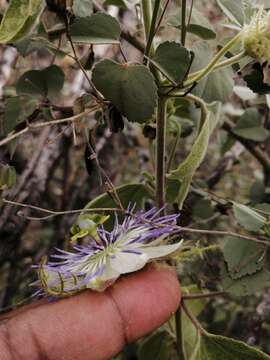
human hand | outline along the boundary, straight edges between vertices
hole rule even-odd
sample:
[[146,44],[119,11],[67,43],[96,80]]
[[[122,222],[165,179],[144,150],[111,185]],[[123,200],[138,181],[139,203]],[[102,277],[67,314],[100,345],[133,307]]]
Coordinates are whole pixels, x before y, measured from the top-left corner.
[[10,313],[0,325],[0,360],[39,360],[43,359],[52,360],[94,360],[109,359],[121,351],[125,344],[133,342],[163,324],[176,310],[180,302],[180,289],[175,273],[167,268],[154,269],[153,267],[149,267],[144,270],[122,278],[113,286],[101,293],[86,291],[76,296],[49,303],[44,300]]

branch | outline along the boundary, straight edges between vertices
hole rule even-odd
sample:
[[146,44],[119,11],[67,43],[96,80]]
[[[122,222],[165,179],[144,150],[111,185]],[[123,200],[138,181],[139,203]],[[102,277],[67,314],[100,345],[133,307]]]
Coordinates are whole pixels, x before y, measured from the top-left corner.
[[182,300],[181,306],[184,311],[195,327],[199,332],[200,333],[206,333],[202,326],[197,319],[191,312],[185,304],[186,303]]
[[49,126],[78,121],[78,120],[101,107],[99,106],[101,105],[96,105],[91,108],[90,108],[79,114],[66,118],[49,121],[36,123],[37,124],[30,124],[25,128],[20,131],[11,133],[6,137],[0,141],[0,147],[5,145],[11,141],[19,137],[24,134],[29,132],[33,130]]
[[270,166],[270,158],[267,153],[262,150],[257,146],[252,141],[244,139],[237,135],[232,132],[234,125],[231,121],[227,120],[226,120],[223,125],[223,129],[227,131],[227,132],[244,146],[257,160],[263,167],[265,169],[269,172]]
[[[118,208],[86,208],[78,209],[63,211],[55,211],[40,207],[24,203],[17,202],[9,200],[8,200],[4,198],[2,199],[3,203],[21,207],[30,209],[42,212],[49,214],[48,216],[42,217],[27,217],[27,219],[32,220],[47,220],[54,217],[59,216],[68,215],[70,214],[99,212],[122,212],[122,210]],[[26,219],[26,216],[22,216],[25,217]]]

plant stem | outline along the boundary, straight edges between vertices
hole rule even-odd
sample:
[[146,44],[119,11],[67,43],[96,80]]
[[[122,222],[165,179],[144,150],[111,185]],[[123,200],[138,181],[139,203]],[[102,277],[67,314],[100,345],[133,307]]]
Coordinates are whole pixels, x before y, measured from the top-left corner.
[[[242,58],[246,56],[246,52],[244,51],[243,51],[238,54],[216,64],[214,66],[212,69],[214,72],[214,70],[218,70],[229,66],[234,64],[240,61]],[[200,74],[204,69],[197,71],[189,75],[188,80],[192,80]]]
[[[145,53],[146,56],[150,56],[149,55],[151,51],[152,43],[155,35],[156,25],[161,0],[155,0],[154,5],[149,32],[147,39],[146,39],[147,41]],[[149,3],[152,2],[148,0]]]
[[176,339],[177,351],[179,358],[179,360],[186,360],[186,355],[185,351],[183,335],[182,328],[182,314],[181,305],[177,310],[175,314],[175,321],[176,335]]
[[159,30],[160,27],[163,20],[165,14],[167,10],[168,6],[170,2],[170,0],[167,0],[165,4],[162,12],[158,22],[156,26],[154,35],[156,35]]
[[166,173],[165,160],[165,154],[166,132],[166,108],[167,98],[160,95],[158,99],[157,116],[157,129],[156,152],[156,200],[158,208],[164,207],[165,201],[165,177]]
[[226,44],[214,57],[211,61],[198,75],[188,79],[184,84],[184,87],[188,87],[192,85],[195,82],[201,81],[200,80],[211,72],[220,59],[224,58],[223,57],[229,50],[231,48],[237,43],[241,40],[242,33],[240,32]]
[[152,12],[152,1],[150,0],[141,0],[141,4],[144,27],[145,37],[147,43],[149,38],[151,26]]
[[187,2],[186,0],[182,0],[181,13],[181,42],[183,46],[185,46],[186,34],[186,14]]

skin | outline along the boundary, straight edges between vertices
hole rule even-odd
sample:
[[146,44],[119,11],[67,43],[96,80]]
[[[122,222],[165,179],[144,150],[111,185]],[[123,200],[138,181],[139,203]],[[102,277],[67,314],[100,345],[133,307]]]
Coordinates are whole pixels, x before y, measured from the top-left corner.
[[76,296],[49,303],[45,300],[10,313],[0,322],[0,360],[101,360],[109,359],[121,351],[126,344],[133,342],[162,325],[176,310],[179,306],[181,297],[179,284],[174,271],[167,267],[158,268],[148,267],[142,271],[123,277],[113,286],[102,293],[86,291]]

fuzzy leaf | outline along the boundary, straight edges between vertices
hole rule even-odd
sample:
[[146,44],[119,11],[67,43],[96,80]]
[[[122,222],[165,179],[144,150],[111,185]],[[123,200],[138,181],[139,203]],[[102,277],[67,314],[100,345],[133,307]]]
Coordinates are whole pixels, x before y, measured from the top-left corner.
[[224,245],[223,252],[226,263],[227,263],[230,276],[234,279],[240,278],[246,275],[250,275],[262,269],[264,262],[264,258],[265,248],[255,242],[242,239],[234,237],[228,237]]
[[242,0],[236,0],[238,1],[232,0],[217,0],[217,2],[220,7],[224,13],[231,21],[241,27],[244,23],[245,18],[243,5]]
[[113,17],[107,14],[99,12],[89,16],[75,19],[74,23],[70,26],[70,32],[72,39],[75,43],[90,44],[118,44],[121,32],[120,26],[117,20]]
[[25,36],[30,32],[43,9],[43,0],[12,0],[4,14],[0,27],[0,43],[10,43],[19,40]]
[[64,82],[64,74],[61,68],[55,65],[53,65],[41,70],[31,70],[24,73],[19,79],[16,86],[16,90],[18,95],[27,95],[49,97],[55,96],[59,93],[63,86]]
[[184,47],[180,44],[175,42],[166,41],[166,42],[160,44],[157,49],[153,58],[153,63],[158,65],[161,70],[170,80],[174,82],[179,83],[183,81],[188,70],[190,62],[190,52]]
[[237,279],[233,279],[225,268],[225,265],[222,271],[222,285],[224,290],[236,296],[241,296],[254,295],[254,293],[262,290],[269,285],[270,278],[270,274],[267,270],[263,269],[251,275],[247,275]]
[[13,130],[16,125],[23,121],[29,116],[33,113],[37,106],[37,100],[32,98],[28,96],[15,96],[7,99],[5,106],[5,110],[3,118],[3,128],[2,135],[6,136],[10,132]]
[[200,343],[197,355],[195,360],[270,360],[270,358],[268,355],[253,347],[249,346],[243,342],[222,336],[207,333],[203,333],[200,339]]
[[258,141],[265,141],[269,135],[269,131],[263,127],[262,126],[261,116],[260,115],[257,109],[256,109],[251,108],[246,110],[244,114],[239,118],[236,125],[233,130],[233,133],[241,137],[249,140]]
[[168,360],[171,358],[170,353],[170,349],[172,349],[173,345],[173,338],[165,331],[159,331],[154,334],[148,337],[144,340],[143,341],[139,349],[139,360]]
[[258,231],[264,226],[267,220],[264,216],[260,215],[259,213],[247,206],[237,203],[233,202],[233,209],[234,215],[239,224],[245,228],[246,230],[251,231],[257,232]]
[[78,17],[82,17],[80,18],[86,17],[91,15],[93,11],[92,0],[73,0],[72,10],[75,16]]
[[206,102],[210,102],[217,101],[225,102],[229,96],[233,93],[234,80],[233,79],[233,73],[232,69],[228,67],[224,69],[218,70],[213,72],[208,76],[203,89],[201,96]]
[[96,64],[93,71],[93,81],[97,89],[103,94],[105,98],[111,101],[122,115],[126,116],[129,121],[141,123],[149,119],[153,115],[157,100],[157,88],[151,73],[148,68],[142,65],[128,64],[120,64],[108,59],[105,59]]
[[213,111],[208,111],[206,118],[199,134],[193,145],[191,150],[189,154],[183,162],[179,165],[177,169],[173,170],[169,176],[170,179],[178,179],[181,183],[180,191],[179,193],[178,200],[180,208],[181,208],[185,199],[187,195],[190,184],[193,176],[196,170],[202,162],[206,154],[209,142],[210,137],[219,119],[220,107],[220,103],[213,103],[207,107]]

